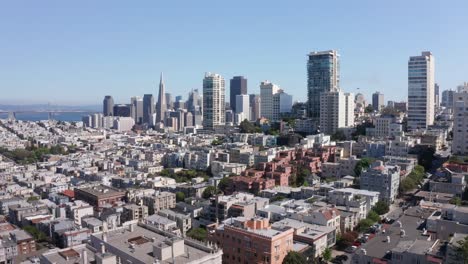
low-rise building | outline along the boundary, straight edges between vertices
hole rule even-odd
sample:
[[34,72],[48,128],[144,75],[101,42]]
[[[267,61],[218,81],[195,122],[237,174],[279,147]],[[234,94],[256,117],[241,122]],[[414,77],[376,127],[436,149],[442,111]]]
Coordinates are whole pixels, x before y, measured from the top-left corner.
[[209,237],[210,240],[220,246],[223,250],[223,263],[229,264],[232,263],[267,263],[278,264],[282,263],[288,252],[293,249],[293,239],[294,229],[289,227],[284,228],[279,230],[271,228],[268,219],[259,218],[247,219],[243,217],[226,219],[221,225],[213,230]]

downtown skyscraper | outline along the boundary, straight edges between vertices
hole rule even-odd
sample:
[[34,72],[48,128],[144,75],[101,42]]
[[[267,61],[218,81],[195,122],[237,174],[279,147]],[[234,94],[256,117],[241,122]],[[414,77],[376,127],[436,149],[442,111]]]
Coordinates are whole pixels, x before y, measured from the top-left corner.
[[233,112],[237,112],[236,107],[236,96],[239,95],[246,95],[247,93],[247,79],[246,79],[242,76],[234,76],[230,81],[230,106],[233,111]]
[[434,58],[431,52],[425,51],[419,56],[411,56],[408,62],[408,130],[424,129],[433,124],[435,116],[434,91],[435,84],[434,77],[435,74],[434,69]]
[[153,121],[153,115],[155,111],[154,96],[151,94],[145,94],[143,98],[143,123],[149,124],[152,125]]
[[159,93],[158,100],[156,108],[156,123],[163,122],[164,122],[165,114],[167,110],[166,101],[165,91],[165,87],[163,77],[163,73],[161,73],[160,78],[159,89]]
[[213,73],[206,73],[203,82],[203,127],[208,129],[212,129],[213,127],[225,124],[225,79],[221,75]]
[[322,93],[338,90],[340,86],[340,75],[339,54],[334,50],[330,50],[328,51],[312,52],[308,54],[307,73],[308,104],[307,109],[308,116],[317,122],[320,120],[320,97]]
[[103,101],[103,115],[106,116],[113,116],[114,101],[112,96],[108,95],[106,95]]

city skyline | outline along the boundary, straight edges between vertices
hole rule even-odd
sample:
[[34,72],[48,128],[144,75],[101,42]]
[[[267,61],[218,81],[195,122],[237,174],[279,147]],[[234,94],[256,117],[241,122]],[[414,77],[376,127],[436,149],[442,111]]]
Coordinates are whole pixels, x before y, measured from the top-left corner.
[[[277,84],[290,92],[296,100],[307,97],[306,61],[308,53],[315,50],[337,50],[341,56],[341,88],[349,92],[363,92],[368,100],[373,92],[379,91],[386,95],[386,100],[406,100],[407,82],[406,62],[409,56],[428,50],[438,58],[436,80],[442,90],[453,89],[465,80],[463,74],[468,67],[468,63],[463,53],[464,9],[467,3],[460,2],[447,5],[434,1],[424,2],[425,12],[432,16],[413,16],[422,2],[375,3],[364,1],[358,4],[342,3],[334,14],[341,19],[330,21],[326,30],[317,23],[328,17],[324,14],[309,16],[309,8],[321,8],[323,4],[302,3],[294,6],[284,4],[254,5],[242,10],[246,21],[239,22],[232,9],[241,8],[196,3],[187,3],[187,7],[179,13],[175,5],[167,2],[157,6],[149,3],[142,9],[97,2],[95,13],[68,3],[54,4],[29,5],[25,8],[17,3],[7,3],[0,12],[1,32],[9,41],[0,44],[0,53],[4,62],[0,69],[0,77],[4,86],[9,87],[2,97],[0,103],[99,104],[103,95],[112,94],[116,102],[127,103],[129,97],[151,93],[157,97],[159,71],[166,74],[166,90],[174,95],[187,93],[183,91],[202,88],[203,73],[209,71],[216,72],[229,79],[240,74],[249,80],[249,93],[258,93],[261,81],[268,80]],[[203,37],[213,26],[229,35],[208,43]],[[197,17],[192,9],[220,9],[211,19]],[[246,44],[232,45],[234,35],[243,32]],[[276,37],[274,41],[266,45],[259,37],[259,32]],[[258,10],[287,19],[270,20],[258,15]],[[117,20],[124,13],[130,15],[124,22]],[[193,42],[188,50],[184,38],[190,38]],[[84,16],[88,23],[76,23]],[[152,15],[159,9],[165,10],[157,16]],[[18,20],[20,11],[27,19]],[[48,8],[46,12],[38,12],[42,8]],[[212,19],[218,19],[215,26]]]

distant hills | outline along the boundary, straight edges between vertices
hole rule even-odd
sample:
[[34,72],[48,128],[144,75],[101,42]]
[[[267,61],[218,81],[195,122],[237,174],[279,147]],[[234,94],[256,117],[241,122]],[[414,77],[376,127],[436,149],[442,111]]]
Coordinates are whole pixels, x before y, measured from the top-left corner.
[[14,105],[0,104],[0,111],[56,111],[87,111],[91,112],[102,111],[102,106],[98,105],[82,105],[78,106],[60,105],[38,104],[16,105]]

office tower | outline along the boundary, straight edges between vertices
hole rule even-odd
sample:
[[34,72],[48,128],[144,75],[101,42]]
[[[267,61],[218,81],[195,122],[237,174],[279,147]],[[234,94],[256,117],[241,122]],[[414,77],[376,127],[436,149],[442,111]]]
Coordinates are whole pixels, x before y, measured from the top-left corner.
[[352,127],[355,125],[355,121],[354,110],[355,109],[354,94],[352,93],[344,93],[345,101],[345,127]]
[[374,111],[378,111],[382,110],[385,106],[384,98],[384,94],[383,94],[379,92],[375,92],[372,96],[372,104]]
[[242,115],[240,121],[242,121],[245,119],[250,120],[250,104],[249,95],[245,94],[239,94],[241,95],[236,95],[236,103],[235,107],[237,110],[236,114],[238,114]]
[[159,88],[159,92],[158,101],[156,109],[156,123],[163,122],[164,120],[165,113],[167,109],[166,104],[165,91],[165,87],[163,77],[163,73],[161,73],[160,80]]
[[221,75],[213,73],[206,73],[203,82],[203,127],[209,129],[215,126],[224,125],[225,123],[225,80]]
[[183,100],[183,96],[181,95],[177,95],[179,96],[175,96],[175,102],[179,102]]
[[143,122],[143,100],[140,96],[136,96],[131,98],[131,103],[133,106],[134,111],[133,113],[133,117],[135,121],[135,123],[140,124],[144,123]]
[[152,94],[145,94],[143,98],[143,123],[151,124],[152,122],[153,115],[155,112],[155,107],[154,98]]
[[239,95],[246,95],[247,93],[247,79],[246,79],[242,76],[234,76],[230,81],[230,101],[229,101],[231,109],[236,113],[237,113],[236,106],[236,96]]
[[189,94],[187,102],[187,110],[192,112],[196,111],[200,111],[200,107],[201,108],[199,103],[200,99],[200,95],[197,88],[196,90],[192,90]]
[[256,94],[250,94],[250,106],[251,110],[250,119],[251,121],[255,121],[259,119],[261,116],[260,117],[261,111],[261,102],[260,95]]
[[175,102],[174,103],[174,110],[182,109],[186,109],[186,103],[184,101],[180,100]]
[[308,116],[315,120],[317,123],[320,119],[320,97],[321,93],[328,92],[340,88],[340,77],[339,54],[334,50],[328,50],[330,51],[312,52],[308,54],[307,73],[308,82],[307,80],[308,98]]
[[118,117],[114,120],[113,127],[113,128],[117,130],[118,131],[130,131],[133,127],[135,123],[133,118],[129,117]]
[[292,106],[292,96],[286,93],[276,85],[268,81],[265,81],[260,83],[260,110],[261,116],[268,119],[272,121],[280,121],[282,113],[287,113],[291,112]]
[[184,121],[186,127],[189,127],[194,126],[194,117],[192,113],[188,111],[189,112],[185,112]]
[[168,109],[172,109],[173,107],[173,102],[172,95],[169,93],[165,93],[166,103],[167,110]]
[[439,108],[440,103],[440,99],[439,86],[437,83],[435,83],[434,88],[434,102],[436,110],[438,108]]
[[227,124],[231,123],[234,123],[235,119],[234,117],[235,115],[231,109],[229,109],[225,111],[225,123]]
[[363,94],[359,93],[357,94],[356,94],[354,102],[355,102],[355,110],[354,110],[356,115],[359,116],[363,115],[365,112],[365,108],[367,107],[365,98]]
[[468,90],[462,90],[454,94],[453,103],[454,114],[453,116],[454,120],[453,127],[453,132],[452,153],[460,155],[468,155],[468,140],[467,142],[468,134],[468,117]]
[[320,108],[320,131],[326,134],[330,135],[335,133],[339,128],[343,128],[350,127],[354,125],[354,110],[355,106],[354,99],[354,95],[351,93],[345,93],[341,91],[336,90],[330,92],[322,93],[321,97]]
[[442,93],[442,100],[441,105],[444,107],[449,108],[453,108],[453,103],[455,91],[454,91],[450,89],[448,90],[444,90]]
[[112,97],[113,96],[108,95],[104,97],[103,104],[103,115],[106,116],[113,116],[113,113],[114,101]]
[[193,116],[194,124],[194,126],[202,126],[203,124],[203,116],[201,112],[195,112]]
[[171,121],[172,123],[172,120],[176,120],[176,124],[175,128],[173,125],[175,131],[183,131],[183,129],[185,126],[185,111],[183,110],[178,110],[176,111],[168,111],[167,113],[168,117]]
[[468,91],[468,82],[465,82],[461,85],[457,86],[457,92],[460,93],[466,91]]
[[408,63],[408,130],[424,129],[433,124],[434,120],[434,58],[431,52],[422,52],[421,56],[411,56]]
[[81,122],[82,120],[84,127],[92,127],[92,116],[90,115],[84,115],[86,116],[82,116]]
[[118,105],[114,105],[113,112],[114,112],[114,116],[127,117],[132,117],[131,114],[131,105],[125,104],[116,104]]
[[273,95],[277,93],[280,90],[278,86],[268,81],[262,81],[260,85],[261,110],[261,117],[266,118],[270,120],[274,120],[273,105]]

